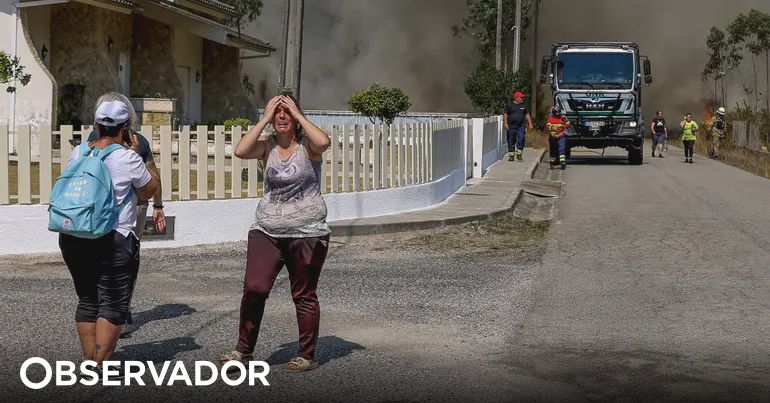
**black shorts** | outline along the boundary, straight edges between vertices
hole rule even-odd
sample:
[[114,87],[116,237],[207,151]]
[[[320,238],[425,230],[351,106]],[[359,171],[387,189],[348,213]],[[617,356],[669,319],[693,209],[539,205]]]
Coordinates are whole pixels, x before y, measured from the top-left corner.
[[140,245],[133,233],[126,237],[114,231],[98,239],[83,239],[60,233],[59,243],[62,254],[72,277],[79,300],[75,316],[76,322],[94,323],[99,318],[105,319],[116,325],[126,324],[131,299],[138,270]]
[[654,133],[653,136],[653,145],[664,144],[665,142],[665,133]]

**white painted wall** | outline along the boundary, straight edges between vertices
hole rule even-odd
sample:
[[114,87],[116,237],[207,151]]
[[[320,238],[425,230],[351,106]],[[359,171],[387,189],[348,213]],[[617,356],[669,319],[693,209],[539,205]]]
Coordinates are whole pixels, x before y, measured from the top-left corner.
[[[175,239],[170,241],[143,242],[142,248],[168,248],[245,240],[250,226],[254,220],[254,213],[259,199],[169,202],[165,203],[167,215],[176,217]],[[328,221],[377,216],[427,208],[442,202],[465,184],[465,167],[459,167],[442,179],[430,183],[400,188],[361,192],[324,195],[328,208]],[[47,231],[48,220],[47,205],[10,205],[0,207],[0,256],[10,254],[48,253],[58,251],[58,234]]]
[[[176,28],[174,32],[174,59],[176,67],[184,67],[189,69],[189,87],[185,82],[185,77],[178,73],[180,81],[186,88],[188,99],[186,115],[190,122],[201,122],[201,117],[203,70],[202,66],[203,60],[203,56],[202,39],[180,28]],[[196,72],[200,72],[201,78],[199,82],[195,81]]]
[[[16,55],[20,58],[21,64],[25,66],[25,72],[31,74],[31,82],[26,86],[17,85],[17,90],[15,94],[5,93],[6,85],[0,85],[0,124],[26,124],[37,126],[51,124],[53,99],[53,82],[47,73],[44,66],[40,65],[35,56],[36,50],[29,45],[25,37],[21,21],[15,17],[17,12],[13,4],[19,0],[0,0],[0,49],[12,56]],[[44,37],[46,32],[36,32],[35,35]],[[48,29],[50,34],[50,23],[47,28],[40,28],[44,30]]]

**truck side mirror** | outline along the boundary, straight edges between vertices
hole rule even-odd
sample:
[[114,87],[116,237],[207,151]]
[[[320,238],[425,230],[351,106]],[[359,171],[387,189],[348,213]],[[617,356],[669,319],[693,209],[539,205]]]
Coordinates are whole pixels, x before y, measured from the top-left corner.
[[649,59],[645,56],[643,56],[643,61],[644,81],[646,85],[648,85],[652,84],[653,80],[651,72],[651,64]]
[[539,80],[540,84],[545,85],[547,83],[547,79],[545,74],[542,74]]
[[545,76],[548,72],[548,61],[549,61],[547,57],[543,57],[542,61],[541,62],[541,66],[540,71],[542,76]]

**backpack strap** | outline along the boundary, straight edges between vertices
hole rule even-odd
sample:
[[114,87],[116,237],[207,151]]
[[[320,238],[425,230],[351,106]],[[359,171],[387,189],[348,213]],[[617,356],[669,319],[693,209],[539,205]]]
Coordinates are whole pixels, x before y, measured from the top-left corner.
[[95,154],[97,156],[103,161],[113,152],[119,149],[121,149],[125,148],[124,146],[117,144],[112,144],[100,150]]
[[95,153],[96,147],[94,146],[89,147],[87,144],[81,143],[80,146],[80,156],[83,157],[88,156],[93,150]]

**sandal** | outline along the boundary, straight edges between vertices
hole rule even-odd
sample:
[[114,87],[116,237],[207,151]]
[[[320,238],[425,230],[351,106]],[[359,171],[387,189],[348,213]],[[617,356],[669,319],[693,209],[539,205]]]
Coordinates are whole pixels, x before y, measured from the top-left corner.
[[293,372],[303,372],[312,370],[318,368],[318,361],[314,360],[310,360],[300,357],[296,357],[290,361],[286,366],[286,370]]
[[253,358],[251,354],[245,354],[241,353],[235,350],[225,353],[220,356],[220,365],[224,365],[226,363],[230,361],[239,361],[244,364],[252,360]]

